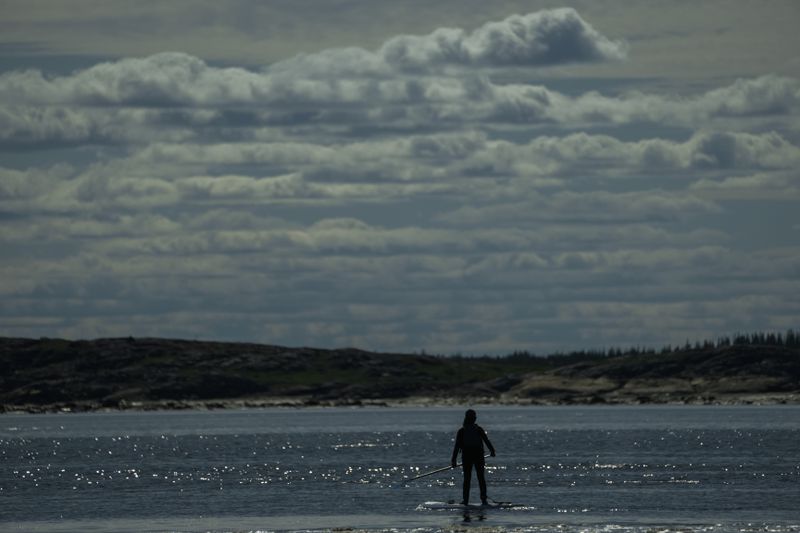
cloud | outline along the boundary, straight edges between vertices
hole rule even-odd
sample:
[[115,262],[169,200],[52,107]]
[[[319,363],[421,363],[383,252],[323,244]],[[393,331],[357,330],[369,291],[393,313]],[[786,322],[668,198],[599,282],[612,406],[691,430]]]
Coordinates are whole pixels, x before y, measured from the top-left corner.
[[312,198],[317,195],[312,188],[307,186],[297,174],[262,178],[234,175],[193,177],[180,179],[177,184],[185,200],[198,199],[220,200],[233,199],[248,199],[252,201],[265,198],[277,199],[284,198]]
[[613,41],[600,34],[582,19],[574,9],[563,8],[521,15],[514,15],[502,21],[487,23],[469,34],[459,29],[441,28],[426,36],[399,36],[388,41],[380,48],[380,55],[391,65],[403,70],[422,70],[445,65],[514,66],[545,66],[575,62],[586,62],[625,59],[628,47],[621,41]]
[[218,103],[240,103],[252,101],[265,89],[263,77],[240,68],[223,69],[210,67],[200,59],[187,54],[170,52],[157,54],[146,58],[131,58],[109,63],[102,63],[69,76],[48,78],[38,71],[11,72],[0,76],[0,96],[7,102],[24,102],[44,104],[67,104],[95,106],[123,105],[149,107],[178,106]]
[[[540,85],[496,84],[486,77],[464,74],[425,76],[411,80],[398,75],[382,80],[354,78],[308,79],[242,71],[232,76],[227,69],[209,67],[196,58],[175,53],[169,62],[158,56],[109,64],[103,69],[122,71],[117,75],[124,80],[135,76],[125,72],[142,68],[144,81],[109,81],[111,74],[97,77],[91,68],[66,78],[46,79],[39,74],[31,84],[14,78],[21,73],[0,75],[0,80],[0,136],[0,146],[42,148],[63,145],[144,143],[155,141],[257,141],[296,138],[328,144],[344,134],[351,138],[400,133],[451,132],[497,127],[532,127],[569,130],[640,124],[718,130],[746,128],[747,122],[764,129],[780,127],[789,130],[800,111],[800,81],[771,75],[744,81],[693,96],[674,97],[668,94],[627,93],[613,97],[591,92],[571,97]],[[164,79],[176,87],[173,93],[166,89],[146,89]],[[185,63],[187,71],[203,72],[173,76],[172,70]],[[249,89],[240,88],[237,78],[248,78]]]
[[[787,201],[798,197],[800,81],[773,73],[736,81],[702,78],[690,86],[677,79],[611,78],[606,62],[624,59],[628,45],[599,34],[571,8],[512,16],[468,30],[442,27],[424,35],[391,36],[372,48],[337,48],[295,56],[259,68],[214,65],[189,54],[173,52],[110,61],[58,77],[34,70],[0,73],[0,202],[3,260],[0,264],[0,330],[15,335],[167,334],[399,350],[420,348],[456,351],[597,347],[597,338],[620,344],[734,331],[790,322],[799,309],[788,296],[797,293],[796,218]],[[787,223],[767,234],[769,219]]]
[[776,115],[786,113],[796,112],[800,101],[800,84],[796,79],[772,75],[767,75],[752,79],[739,79],[730,86],[710,91],[704,96],[703,100],[714,115],[727,116],[742,116],[756,114]]
[[148,107],[210,105],[270,104],[292,102],[360,102],[373,97],[414,99],[413,84],[386,83],[374,78],[397,75],[406,70],[417,70],[449,65],[476,65],[492,67],[549,65],[580,61],[593,61],[624,58],[625,46],[601,35],[589,25],[572,9],[559,9],[510,17],[501,22],[489,23],[469,34],[462,30],[441,28],[426,36],[400,36],[389,40],[376,53],[354,48],[335,49],[289,59],[257,72],[239,68],[215,68],[188,54],[172,52],[99,64],[69,76],[50,78],[35,70],[0,74],[0,98],[7,102],[56,105],[63,104],[98,106],[118,105]]
[[691,190],[699,195],[716,199],[763,200],[772,200],[785,201],[800,198],[800,174],[795,171],[784,171],[782,172],[763,172],[742,176],[726,177],[722,179],[705,178],[697,181],[690,186]]
[[797,79],[772,75],[766,75],[757,78],[736,80],[733,84],[694,96],[681,96],[666,94],[655,94],[633,91],[614,96],[607,96],[594,91],[588,92],[576,97],[569,97],[540,86],[513,84],[492,87],[493,100],[492,107],[487,112],[491,118],[503,121],[512,121],[517,116],[517,121],[526,123],[545,121],[560,124],[575,124],[585,125],[595,123],[624,124],[629,123],[660,123],[696,126],[707,124],[708,120],[736,117],[751,118],[760,116],[773,118],[779,114],[796,115],[800,110],[800,83]]
[[[0,105],[0,148],[15,150],[20,149],[41,149],[75,147],[90,145],[117,145],[152,142],[156,140],[176,142],[198,137],[195,127],[202,126],[197,119],[194,123],[168,123],[170,113],[146,109],[128,108],[102,109],[67,106],[36,106],[32,105],[6,106]],[[204,113],[195,110],[195,115]]]
[[369,225],[357,218],[322,219],[307,227],[179,232],[141,237],[112,239],[91,247],[98,252],[118,256],[152,254],[186,256],[192,255],[246,253],[276,253],[287,257],[315,255],[329,256],[344,255],[396,255],[438,253],[460,253],[501,250],[521,250],[530,244],[530,237],[521,232],[486,230],[473,231],[467,234],[454,229],[440,229],[409,226],[391,228]]
[[75,173],[74,168],[66,164],[57,164],[47,169],[31,168],[24,171],[0,167],[0,203],[10,201],[29,200],[45,194],[60,182],[69,178]]
[[[563,187],[565,179],[578,180],[593,176],[620,178],[634,175],[646,180],[689,169],[700,171],[760,169],[790,169],[800,164],[800,149],[776,132],[758,134],[723,132],[699,132],[684,142],[653,139],[626,142],[608,135],[572,134],[562,137],[540,136],[525,144],[503,141],[485,141],[453,165],[461,172],[471,174],[528,178],[539,176],[559,179],[540,182],[544,187],[537,187],[535,181],[527,179],[519,185],[536,188]],[[511,194],[519,194],[519,190],[513,189]]]
[[678,221],[699,214],[719,212],[719,207],[711,201],[689,194],[655,190],[618,193],[594,190],[583,192],[563,191],[549,195],[539,194],[529,195],[524,202],[509,200],[481,206],[464,206],[439,216],[440,221],[453,225],[474,227],[486,224],[520,226],[536,221],[586,224]]
[[786,168],[797,167],[800,162],[800,148],[792,144],[775,132],[757,135],[746,133],[721,132],[717,133],[696,135],[688,144],[691,149],[691,164],[700,168],[709,167],[728,169],[765,168]]
[[[696,134],[682,142],[654,138],[627,142],[608,135],[572,134],[561,137],[539,136],[524,144],[494,139],[479,131],[466,132],[403,136],[323,145],[312,142],[229,142],[219,143],[155,142],[118,157],[80,169],[70,167],[18,170],[5,168],[0,189],[0,204],[10,211],[61,212],[107,209],[131,210],[164,207],[283,204],[288,205],[344,205],[350,202],[384,203],[430,198],[471,199],[471,205],[440,214],[440,221],[471,223],[479,221],[508,221],[517,208],[504,205],[519,203],[519,220],[589,218],[600,220],[680,219],[679,213],[713,213],[707,192],[731,187],[742,174],[763,173],[761,180],[775,190],[790,190],[792,170],[800,164],[800,149],[777,133],[712,132]],[[597,191],[607,179],[621,183],[635,179],[635,190]],[[668,190],[686,181],[699,183],[689,193]]]
[[555,257],[553,262],[560,268],[596,270],[630,271],[632,276],[635,271],[653,272],[657,270],[676,271],[676,269],[687,269],[717,267],[725,263],[730,258],[728,249],[719,246],[704,246],[697,248],[661,248],[654,250],[646,250],[634,249],[630,250],[566,252]]

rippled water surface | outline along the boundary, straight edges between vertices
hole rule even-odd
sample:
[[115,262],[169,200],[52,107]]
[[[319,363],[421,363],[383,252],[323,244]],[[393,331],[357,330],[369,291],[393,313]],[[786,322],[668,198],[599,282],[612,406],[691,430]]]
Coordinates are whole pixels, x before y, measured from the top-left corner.
[[800,406],[754,407],[629,407],[478,407],[479,423],[487,429],[499,455],[488,462],[489,497],[519,504],[517,508],[462,511],[425,509],[423,502],[460,499],[460,472],[449,471],[408,483],[405,479],[447,465],[463,408],[360,408],[282,409],[201,412],[108,413],[0,416],[0,531],[237,531],[306,530],[341,528],[430,532],[469,529],[477,531],[633,531],[800,531]]

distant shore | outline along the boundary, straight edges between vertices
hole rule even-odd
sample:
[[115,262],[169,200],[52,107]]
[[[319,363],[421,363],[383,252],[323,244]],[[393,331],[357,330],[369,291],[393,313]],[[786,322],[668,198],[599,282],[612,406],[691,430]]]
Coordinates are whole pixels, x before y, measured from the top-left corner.
[[705,405],[800,404],[800,343],[793,333],[781,342],[754,337],[765,344],[718,342],[656,353],[644,351],[565,354],[541,357],[521,352],[504,357],[450,357],[421,354],[377,353],[351,348],[336,349],[298,348],[268,345],[160,339],[121,338],[86,340],[0,338],[0,413],[36,413],[267,408],[436,406],[493,405],[540,406],[563,405]]
[[209,410],[223,410],[281,408],[381,407],[390,408],[415,407],[443,407],[475,405],[492,406],[559,406],[594,405],[619,406],[642,405],[717,405],[722,406],[745,405],[800,405],[800,393],[760,393],[729,395],[710,397],[690,397],[667,400],[643,399],[635,401],[560,401],[481,397],[468,399],[464,398],[418,397],[382,399],[335,399],[319,400],[312,398],[272,398],[181,400],[156,400],[121,402],[114,406],[85,401],[61,402],[50,404],[0,405],[0,414],[37,414],[97,412]]

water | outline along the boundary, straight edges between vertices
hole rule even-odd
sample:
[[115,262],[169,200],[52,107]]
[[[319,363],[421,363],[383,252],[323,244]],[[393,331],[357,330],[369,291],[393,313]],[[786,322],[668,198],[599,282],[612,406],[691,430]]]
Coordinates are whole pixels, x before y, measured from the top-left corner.
[[0,416],[0,531],[113,531],[260,531],[352,529],[428,532],[454,531],[497,532],[681,532],[754,531],[800,532],[800,406],[741,407],[658,406],[592,407],[478,407],[478,415],[499,453],[488,462],[489,497],[521,504],[519,508],[479,511],[427,510],[418,506],[425,501],[460,499],[460,472],[450,471],[405,484],[402,480],[447,465],[463,408],[345,408],[175,412],[136,412]]

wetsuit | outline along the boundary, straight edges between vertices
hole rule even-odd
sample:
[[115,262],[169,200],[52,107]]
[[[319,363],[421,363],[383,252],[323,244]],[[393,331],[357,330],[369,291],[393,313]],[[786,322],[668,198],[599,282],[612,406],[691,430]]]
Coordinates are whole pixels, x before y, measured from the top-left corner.
[[468,505],[471,482],[471,472],[474,465],[479,484],[481,501],[486,504],[487,492],[485,478],[484,441],[493,457],[495,455],[495,451],[485,432],[479,425],[473,423],[464,425],[458,431],[451,461],[454,466],[460,449],[462,453],[463,479],[463,503]]

